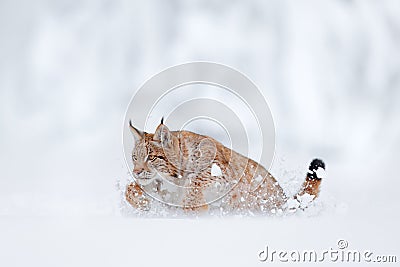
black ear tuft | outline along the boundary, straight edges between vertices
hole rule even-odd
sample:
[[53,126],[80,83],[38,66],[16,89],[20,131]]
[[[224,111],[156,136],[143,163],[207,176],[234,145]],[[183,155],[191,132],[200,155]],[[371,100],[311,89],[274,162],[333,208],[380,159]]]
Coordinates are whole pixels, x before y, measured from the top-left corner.
[[161,120],[161,124],[164,124],[164,117],[162,117]]
[[144,134],[145,133],[139,130],[134,127],[131,120],[129,120],[129,128],[132,134],[135,139],[136,140],[140,140],[143,136]]
[[325,171],[325,163],[320,159],[314,159],[310,164],[309,169],[310,171],[314,171],[318,170],[319,167],[323,168]]

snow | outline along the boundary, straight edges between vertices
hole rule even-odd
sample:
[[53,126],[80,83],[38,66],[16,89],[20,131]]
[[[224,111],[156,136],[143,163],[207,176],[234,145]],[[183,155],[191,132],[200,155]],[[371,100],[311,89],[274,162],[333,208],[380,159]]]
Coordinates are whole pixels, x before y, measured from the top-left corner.
[[313,196],[307,193],[304,194],[300,196],[298,196],[298,200],[300,204],[300,208],[304,208],[302,209],[309,207],[315,196]]
[[213,163],[211,167],[211,175],[214,176],[222,176],[222,172],[220,167],[215,163]]
[[261,183],[261,182],[263,179],[264,178],[260,175],[259,175],[254,178],[254,182],[257,184]]
[[318,178],[322,179],[326,177],[326,171],[321,167],[319,167],[315,172]]
[[300,204],[298,200],[297,202],[297,200],[293,198],[289,198],[286,204],[289,211],[294,212],[300,207]]
[[[0,220],[0,228],[5,229],[0,240],[0,248],[2,252],[0,263],[11,263],[16,266],[22,266],[27,263],[43,266],[54,266],[54,261],[59,266],[129,266],[136,265],[165,266],[166,264],[176,266],[187,266],[188,262],[193,266],[260,266],[268,263],[260,263],[257,258],[258,252],[268,246],[273,249],[299,250],[312,249],[320,250],[335,247],[338,239],[347,239],[350,249],[367,249],[382,254],[394,254],[399,253],[395,241],[399,236],[386,230],[398,228],[398,221],[391,220],[394,216],[390,216],[385,219],[378,216],[372,218],[352,214],[331,216],[276,218],[254,218],[250,219],[236,218],[226,218],[219,220],[206,218],[195,220],[122,218],[118,217],[83,217],[49,218],[31,217],[24,220],[14,217]],[[239,234],[237,229],[245,229],[244,233]],[[295,266],[310,266],[299,263]]]
[[[0,163],[0,266],[74,266],[138,266],[142,265],[207,266],[259,266],[256,253],[268,244],[277,248],[307,249],[334,246],[339,238],[348,239],[350,248],[360,247],[382,253],[400,255],[398,244],[399,234],[398,192],[400,188],[398,169],[400,98],[399,82],[400,72],[400,6],[398,1],[311,1],[307,3],[272,1],[192,1],[176,1],[172,6],[165,1],[82,1],[73,4],[69,1],[25,1],[20,6],[9,0],[0,3]],[[131,178],[123,158],[121,134],[122,118],[129,101],[137,88],[152,75],[169,66],[194,60],[205,60],[223,63],[242,71],[258,85],[270,105],[276,128],[276,155],[270,171],[288,194],[296,193],[304,180],[309,163],[314,157],[323,158],[330,176],[322,181],[322,191],[312,210],[294,212],[292,216],[252,218],[148,219],[126,207],[121,194]],[[229,144],[219,129],[210,127],[203,133]],[[149,128],[159,122],[160,116],[149,117]],[[232,138],[232,146],[243,145],[246,140]],[[133,121],[147,114],[130,114]],[[177,119],[188,119],[182,114],[175,114]],[[235,126],[236,116],[227,116]],[[240,126],[232,135],[241,136]],[[174,120],[166,119],[167,126]]]

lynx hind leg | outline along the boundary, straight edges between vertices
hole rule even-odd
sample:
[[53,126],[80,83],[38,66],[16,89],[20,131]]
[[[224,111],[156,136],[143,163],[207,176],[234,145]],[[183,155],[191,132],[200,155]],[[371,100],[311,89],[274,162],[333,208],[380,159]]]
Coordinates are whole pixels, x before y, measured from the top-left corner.
[[132,183],[128,184],[125,193],[125,198],[128,203],[133,207],[138,210],[143,211],[148,211],[150,208],[150,198],[144,194],[143,190],[140,187],[137,183],[134,182],[130,182]]

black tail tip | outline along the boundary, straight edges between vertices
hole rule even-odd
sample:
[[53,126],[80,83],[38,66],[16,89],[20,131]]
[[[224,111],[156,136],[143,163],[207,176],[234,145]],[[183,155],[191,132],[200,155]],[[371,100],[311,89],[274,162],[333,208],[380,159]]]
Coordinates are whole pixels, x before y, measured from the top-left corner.
[[309,169],[310,171],[314,171],[318,170],[318,168],[322,167],[325,171],[325,163],[320,159],[314,159],[310,164]]

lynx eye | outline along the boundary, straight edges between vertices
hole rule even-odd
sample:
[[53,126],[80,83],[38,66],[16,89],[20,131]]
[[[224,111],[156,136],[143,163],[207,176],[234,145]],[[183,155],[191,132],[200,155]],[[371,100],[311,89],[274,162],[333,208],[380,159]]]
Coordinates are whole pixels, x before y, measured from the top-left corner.
[[152,155],[148,155],[148,160],[152,161],[156,159],[156,156]]
[[133,161],[137,161],[137,159],[136,155],[132,155],[132,157]]

